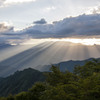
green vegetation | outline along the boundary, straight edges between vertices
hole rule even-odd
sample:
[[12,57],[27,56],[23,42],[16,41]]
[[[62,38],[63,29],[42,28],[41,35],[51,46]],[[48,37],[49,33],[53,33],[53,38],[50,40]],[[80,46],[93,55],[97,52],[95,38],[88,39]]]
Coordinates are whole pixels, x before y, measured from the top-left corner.
[[67,71],[65,72],[64,73],[59,70],[60,69],[52,65],[51,72],[46,73],[44,74],[48,77],[47,78],[45,82],[40,82],[33,85],[33,87],[26,92],[22,92],[16,95],[8,95],[10,96],[3,98],[5,97],[0,98],[0,100],[100,100],[100,62],[96,61],[98,60],[95,60],[87,62],[84,66],[80,66],[76,67],[73,73]]
[[18,71],[14,73],[14,74],[10,76],[5,78],[1,78],[0,85],[0,96],[5,96],[9,95],[9,93],[14,95],[15,94],[20,93],[18,92],[26,91],[30,88],[31,88],[34,83],[39,81],[40,82],[45,80],[45,78],[42,72],[40,72],[31,68],[27,68],[29,69],[26,69],[22,71]]

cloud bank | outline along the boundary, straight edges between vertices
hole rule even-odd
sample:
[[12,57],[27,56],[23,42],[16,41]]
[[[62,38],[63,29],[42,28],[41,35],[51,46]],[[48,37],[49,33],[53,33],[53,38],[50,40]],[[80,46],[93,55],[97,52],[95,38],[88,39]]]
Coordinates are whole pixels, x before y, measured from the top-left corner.
[[[22,34],[26,34],[32,37],[33,38],[60,38],[71,37],[72,35],[72,37],[76,36],[74,37],[83,36],[95,36],[100,35],[100,14],[97,14],[85,15],[86,14],[75,17],[66,18],[62,20],[57,22],[53,22],[52,24],[41,24],[33,26],[30,27],[22,31]],[[38,21],[36,22],[38,23],[42,23],[42,20]]]
[[75,37],[77,38],[81,36],[86,37],[91,37],[91,36],[95,38],[99,36],[100,36],[100,14],[97,14],[85,15],[86,14],[75,17],[66,18],[62,20],[53,22],[52,24],[46,24],[48,23],[44,20],[46,19],[42,19],[33,23],[35,23],[35,25],[33,25],[20,31],[14,32],[13,30],[12,32],[10,31],[14,29],[12,28],[14,27],[10,27],[3,25],[5,24],[0,24],[0,34],[3,30],[5,32],[6,30],[6,34],[5,34],[1,37],[4,38],[5,40],[5,38],[9,40],[10,39],[17,40],[15,39],[19,40],[17,39],[21,40],[20,39],[22,40],[30,38],[36,38],[34,39],[42,38],[40,39],[45,38],[64,38]]

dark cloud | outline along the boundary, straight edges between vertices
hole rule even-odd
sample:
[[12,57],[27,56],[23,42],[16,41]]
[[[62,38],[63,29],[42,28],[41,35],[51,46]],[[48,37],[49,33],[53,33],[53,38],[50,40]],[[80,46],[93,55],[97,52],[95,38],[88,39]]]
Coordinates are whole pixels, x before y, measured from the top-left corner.
[[11,32],[12,29],[13,31],[13,27],[5,26],[4,24],[0,24],[0,30],[2,30],[6,32],[4,35],[3,35],[5,39],[5,37],[9,37],[9,39],[15,39],[20,40],[20,39],[24,40],[22,39],[35,38],[58,38],[75,37],[83,37],[81,36],[88,37],[86,36],[91,37],[91,36],[95,38],[96,36],[96,38],[100,36],[100,14],[98,14],[84,15],[86,14],[75,17],[66,18],[62,20],[55,22],[54,22],[51,24],[37,24],[33,26],[31,26],[21,31],[13,32],[15,31]]
[[64,37],[63,38],[71,36],[76,37],[80,36],[78,35],[85,36],[100,35],[100,14],[97,14],[85,15],[86,14],[75,17],[66,18],[60,21],[54,22],[52,23],[54,24],[49,24],[41,25],[43,24],[32,26],[28,28],[23,31],[23,34],[27,34],[32,37],[35,38],[46,38],[53,37],[57,38],[60,37],[58,38],[62,37],[60,38]]
[[46,24],[47,23],[45,19],[43,17],[43,19],[33,22],[35,24]]

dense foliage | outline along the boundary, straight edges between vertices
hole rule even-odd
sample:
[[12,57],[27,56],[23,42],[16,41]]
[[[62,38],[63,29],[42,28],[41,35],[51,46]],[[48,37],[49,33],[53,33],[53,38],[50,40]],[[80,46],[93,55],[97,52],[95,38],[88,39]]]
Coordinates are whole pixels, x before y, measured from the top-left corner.
[[83,66],[76,67],[73,73],[67,71],[64,73],[59,70],[60,69],[52,65],[51,72],[47,73],[45,73],[47,77],[46,81],[44,82],[37,83],[30,89],[26,92],[22,92],[14,96],[10,95],[8,97],[4,98],[2,97],[0,100],[100,100],[100,62],[99,62],[97,60],[91,61],[88,62]]
[[40,72],[31,68],[27,68],[29,69],[26,69],[22,71],[18,71],[14,73],[14,74],[10,76],[5,78],[1,78],[0,81],[0,96],[6,96],[10,94],[8,93],[16,94],[23,91],[27,91],[30,87],[31,88],[34,83],[40,81],[44,81],[45,79],[45,78],[42,72]]

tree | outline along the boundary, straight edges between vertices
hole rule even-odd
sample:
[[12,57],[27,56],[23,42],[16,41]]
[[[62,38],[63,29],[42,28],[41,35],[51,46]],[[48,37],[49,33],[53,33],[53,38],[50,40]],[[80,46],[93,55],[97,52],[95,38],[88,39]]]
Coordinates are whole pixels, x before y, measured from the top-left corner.
[[45,83],[37,82],[39,83],[37,83],[34,85],[33,86],[30,90],[29,88],[29,93],[28,94],[30,98],[30,100],[39,100],[44,91],[45,91],[46,87]]
[[85,64],[86,65],[76,67],[73,73],[67,71],[65,72],[61,72],[58,67],[52,65],[51,72],[46,73],[47,78],[45,82],[42,82],[34,84],[33,87],[26,92],[22,92],[14,96],[11,95],[6,98],[0,98],[0,100],[100,100],[100,63],[94,60],[95,61],[90,61]]

